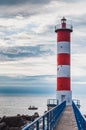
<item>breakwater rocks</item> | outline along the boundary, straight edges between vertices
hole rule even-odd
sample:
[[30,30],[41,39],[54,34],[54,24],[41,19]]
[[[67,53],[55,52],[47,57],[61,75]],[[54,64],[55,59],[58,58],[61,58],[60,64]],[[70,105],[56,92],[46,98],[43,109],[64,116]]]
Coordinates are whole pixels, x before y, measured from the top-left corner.
[[20,115],[18,114],[17,116],[13,116],[9,117],[5,116],[1,118],[0,119],[0,130],[21,130],[24,126],[25,125],[28,123],[30,123],[35,120],[35,119],[39,117],[39,114],[37,113],[33,113],[35,114],[31,116],[27,115]]
[[86,114],[84,116],[86,119]]

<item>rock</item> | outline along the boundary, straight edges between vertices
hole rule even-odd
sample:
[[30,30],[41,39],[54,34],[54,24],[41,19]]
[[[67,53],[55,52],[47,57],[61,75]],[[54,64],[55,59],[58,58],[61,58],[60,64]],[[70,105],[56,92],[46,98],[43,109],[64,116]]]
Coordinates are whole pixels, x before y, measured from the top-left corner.
[[1,130],[9,130],[9,127],[7,125],[6,127]]
[[44,111],[44,114],[48,112],[46,111]]
[[22,116],[22,117],[24,120],[33,121],[33,116],[23,115]]
[[86,118],[86,115],[83,116]]
[[1,122],[0,125],[0,130],[2,130],[5,126],[6,128],[6,123],[5,122]]
[[2,119],[0,116],[0,124]]
[[39,116],[38,112],[35,112],[34,115],[35,118],[39,117]]
[[22,115],[18,114],[17,113],[17,117],[20,117]]
[[10,127],[9,130],[21,130],[21,128],[17,127]]
[[0,130],[21,130],[21,127],[22,129],[25,125],[26,124],[30,123],[35,120],[35,119],[39,117],[39,115],[36,111],[34,114],[34,115],[31,116],[27,115],[22,115],[22,117],[19,113],[17,116],[8,117],[4,116],[4,117],[0,119]]
[[5,122],[7,126],[12,127],[19,127],[24,125],[25,123],[24,124],[24,119],[20,116],[15,116],[13,117],[6,117],[2,118],[2,122]]

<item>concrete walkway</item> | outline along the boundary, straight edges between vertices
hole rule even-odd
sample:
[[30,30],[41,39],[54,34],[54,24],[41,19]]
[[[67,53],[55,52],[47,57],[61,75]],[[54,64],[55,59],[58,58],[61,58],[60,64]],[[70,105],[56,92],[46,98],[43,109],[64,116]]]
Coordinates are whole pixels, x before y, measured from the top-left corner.
[[67,106],[64,111],[58,123],[58,125],[57,125],[55,130],[78,130],[76,121],[73,110],[72,106]]

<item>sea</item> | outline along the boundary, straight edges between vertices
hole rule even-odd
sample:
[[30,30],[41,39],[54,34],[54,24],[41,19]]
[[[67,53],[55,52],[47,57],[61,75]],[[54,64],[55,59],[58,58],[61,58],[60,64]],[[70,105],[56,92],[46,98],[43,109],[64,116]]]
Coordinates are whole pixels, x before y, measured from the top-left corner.
[[[16,116],[17,114],[24,115],[22,114],[27,115],[32,115],[36,112],[38,112],[40,116],[44,114],[44,113],[47,109],[47,101],[48,99],[52,99],[54,98],[55,100],[55,95],[0,95],[0,117],[7,116]],[[79,99],[80,101],[81,106],[80,111],[83,113],[81,114],[86,114],[86,96],[83,95],[81,96],[82,95],[78,96],[80,95],[72,97],[75,99]],[[28,110],[29,105],[30,106],[34,106],[39,108],[36,110]]]

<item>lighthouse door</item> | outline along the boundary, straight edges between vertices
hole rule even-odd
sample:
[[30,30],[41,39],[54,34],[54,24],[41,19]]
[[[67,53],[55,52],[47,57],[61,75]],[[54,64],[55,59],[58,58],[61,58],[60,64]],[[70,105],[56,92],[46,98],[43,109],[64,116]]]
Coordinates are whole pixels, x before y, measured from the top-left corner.
[[61,95],[61,102],[65,101],[66,99],[65,100],[65,95]]

